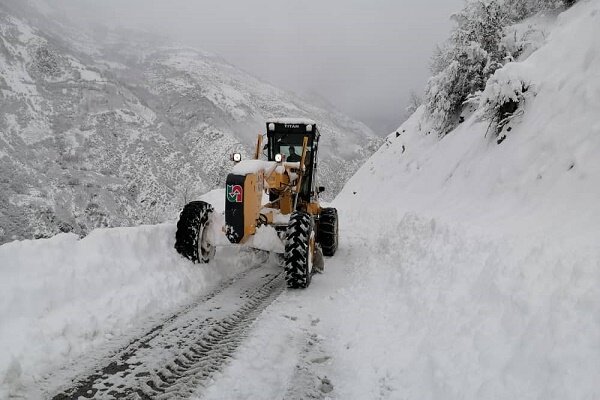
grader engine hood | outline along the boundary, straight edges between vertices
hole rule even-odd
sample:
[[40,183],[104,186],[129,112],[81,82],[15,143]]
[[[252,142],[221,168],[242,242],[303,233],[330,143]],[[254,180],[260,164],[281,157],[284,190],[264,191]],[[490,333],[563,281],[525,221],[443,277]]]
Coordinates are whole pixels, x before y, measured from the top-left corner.
[[238,163],[227,177],[225,195],[225,234],[231,243],[245,243],[251,236],[255,234],[261,217],[262,200],[264,191],[269,188],[279,190],[297,179],[297,175],[291,172],[294,168],[299,168],[299,163],[279,163],[270,161],[254,160],[246,160]]

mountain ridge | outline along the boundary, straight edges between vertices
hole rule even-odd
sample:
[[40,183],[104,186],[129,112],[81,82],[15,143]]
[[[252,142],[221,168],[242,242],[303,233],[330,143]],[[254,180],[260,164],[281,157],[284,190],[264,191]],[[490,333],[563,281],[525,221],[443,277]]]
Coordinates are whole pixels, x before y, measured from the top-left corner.
[[[309,117],[317,121],[323,134],[320,180],[328,189],[329,198],[333,197],[357,168],[378,146],[380,140],[363,124],[352,120],[339,112],[311,105],[295,95],[277,88],[234,67],[220,57],[187,47],[180,47],[158,40],[150,44],[142,34],[133,33],[126,38],[115,32],[97,30],[91,35],[73,28],[59,18],[47,18],[25,3],[9,1],[0,7],[0,67],[2,71],[0,107],[0,168],[3,178],[0,199],[0,243],[16,239],[48,237],[59,232],[72,232],[82,235],[97,227],[138,225],[173,219],[183,203],[221,185],[231,165],[227,155],[235,149],[248,155],[258,134],[263,132],[266,118],[287,116]],[[28,21],[44,21],[40,29]],[[94,35],[105,37],[101,43]]]

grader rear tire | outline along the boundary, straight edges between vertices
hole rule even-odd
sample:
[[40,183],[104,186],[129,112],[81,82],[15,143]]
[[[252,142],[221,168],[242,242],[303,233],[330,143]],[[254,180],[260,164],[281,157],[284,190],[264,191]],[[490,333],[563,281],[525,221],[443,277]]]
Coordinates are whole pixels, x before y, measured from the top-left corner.
[[211,216],[214,210],[210,204],[202,201],[195,201],[187,204],[180,213],[180,217],[177,226],[175,248],[180,254],[189,259],[195,263],[208,263],[213,257],[215,253],[215,248],[210,242],[210,236],[209,238]]
[[312,264],[314,253],[314,232],[312,219],[308,213],[297,211],[291,214],[286,233],[284,261],[287,286],[290,288],[306,288],[310,285],[312,274]]
[[318,232],[318,241],[323,251],[323,255],[328,256],[333,256],[337,250],[338,244],[338,216],[337,209],[333,208],[323,208],[319,217]]

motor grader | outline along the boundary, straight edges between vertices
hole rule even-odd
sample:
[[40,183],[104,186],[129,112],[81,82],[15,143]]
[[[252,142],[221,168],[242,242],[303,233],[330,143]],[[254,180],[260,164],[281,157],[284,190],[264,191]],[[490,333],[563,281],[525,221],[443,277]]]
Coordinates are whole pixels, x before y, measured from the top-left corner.
[[[234,153],[231,158],[235,164],[226,179],[225,204],[224,218],[216,216],[212,205],[202,201],[193,201],[186,205],[181,212],[177,226],[175,248],[180,254],[194,262],[207,264],[214,256],[218,242],[215,238],[215,231],[224,235],[229,243],[255,247],[257,235],[268,231],[274,232],[275,240],[280,241],[281,257],[285,270],[287,286],[291,288],[305,288],[309,286],[314,272],[323,272],[323,256],[334,256],[338,245],[338,216],[336,208],[322,208],[318,197],[326,188],[317,185],[319,131],[315,121],[285,118],[266,121],[266,134],[258,135],[253,159],[243,161],[240,153]],[[267,142],[263,147],[264,136]]]

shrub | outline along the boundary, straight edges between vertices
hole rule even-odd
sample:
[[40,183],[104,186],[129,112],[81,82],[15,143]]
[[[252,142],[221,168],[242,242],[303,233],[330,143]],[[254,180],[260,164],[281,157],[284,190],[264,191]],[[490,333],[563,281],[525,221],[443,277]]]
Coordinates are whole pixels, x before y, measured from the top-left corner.
[[532,95],[532,86],[529,80],[514,68],[505,67],[496,71],[486,84],[485,90],[481,93],[479,106],[482,111],[482,115],[483,119],[490,121],[490,127],[494,127],[496,136],[499,143],[505,139],[506,135],[503,131],[505,126],[515,117],[519,115],[523,112],[523,107],[528,97]]

